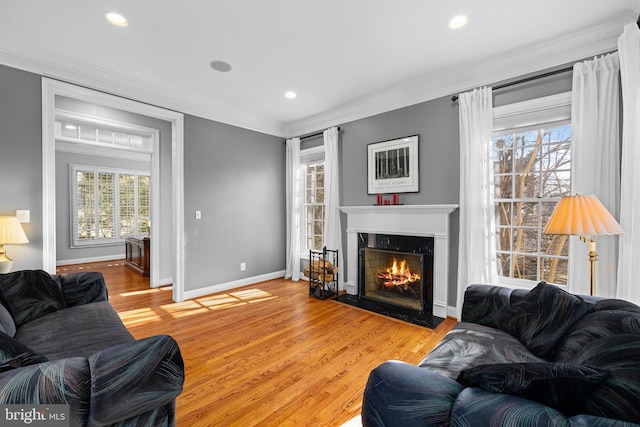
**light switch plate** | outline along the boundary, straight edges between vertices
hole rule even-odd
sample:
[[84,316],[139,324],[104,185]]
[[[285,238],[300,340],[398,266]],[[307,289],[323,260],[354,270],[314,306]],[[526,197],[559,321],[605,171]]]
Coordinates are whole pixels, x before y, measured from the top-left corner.
[[30,221],[30,210],[16,210],[16,216],[21,223],[29,223]]

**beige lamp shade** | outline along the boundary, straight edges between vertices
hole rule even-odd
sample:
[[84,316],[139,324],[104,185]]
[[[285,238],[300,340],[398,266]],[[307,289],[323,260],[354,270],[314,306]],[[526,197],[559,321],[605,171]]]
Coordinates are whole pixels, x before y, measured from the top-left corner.
[[563,197],[556,206],[543,232],[547,234],[597,236],[598,235],[617,235],[623,232],[622,228],[619,224],[595,195],[577,195]]
[[20,223],[16,216],[0,216],[0,274],[4,274],[10,272],[13,265],[13,260],[6,256],[6,251],[3,246],[5,244],[25,244],[29,242]]
[[9,244],[25,244],[29,242],[19,221],[17,217],[13,216],[0,216],[0,245]]

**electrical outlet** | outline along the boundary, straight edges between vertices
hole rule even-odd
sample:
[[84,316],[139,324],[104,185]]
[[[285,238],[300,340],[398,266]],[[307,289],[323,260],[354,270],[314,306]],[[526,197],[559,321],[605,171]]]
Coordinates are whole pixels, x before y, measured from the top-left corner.
[[201,211],[197,210],[196,212],[195,210],[195,219],[199,220],[200,219],[202,218]]
[[246,269],[246,263],[244,262],[243,261],[240,265],[240,269],[241,271],[245,271]]

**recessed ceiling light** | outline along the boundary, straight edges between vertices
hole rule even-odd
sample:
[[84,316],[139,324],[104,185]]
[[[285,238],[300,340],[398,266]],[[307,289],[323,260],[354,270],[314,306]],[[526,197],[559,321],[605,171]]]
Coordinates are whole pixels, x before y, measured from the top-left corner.
[[297,97],[297,94],[295,92],[291,91],[287,91],[285,94],[285,97],[289,99],[293,99]]
[[451,29],[458,29],[464,26],[468,23],[468,17],[465,15],[457,15],[450,20],[448,26]]
[[210,62],[210,66],[215,70],[221,72],[227,72],[231,70],[232,66],[228,63],[224,61],[218,60],[214,60]]
[[114,25],[122,27],[127,27],[128,23],[127,19],[122,15],[118,13],[114,12],[108,12],[104,14],[106,15],[105,16],[108,21]]

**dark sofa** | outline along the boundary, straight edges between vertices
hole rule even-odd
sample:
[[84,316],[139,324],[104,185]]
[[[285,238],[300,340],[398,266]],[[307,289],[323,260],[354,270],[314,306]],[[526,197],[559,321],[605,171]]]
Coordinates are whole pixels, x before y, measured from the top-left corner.
[[541,283],[531,291],[484,285],[472,285],[466,290],[461,320],[418,366],[396,361],[385,362],[371,372],[364,393],[362,414],[363,426],[630,426],[640,424],[640,307],[632,303],[614,299],[572,295],[552,285]]
[[52,276],[41,270],[29,270],[0,275],[0,404],[52,405],[56,404],[69,405],[70,426],[175,426],[175,399],[182,390],[184,379],[184,367],[178,344],[169,336],[156,336],[137,340],[130,334],[109,302],[107,288],[101,273],[91,272]]

